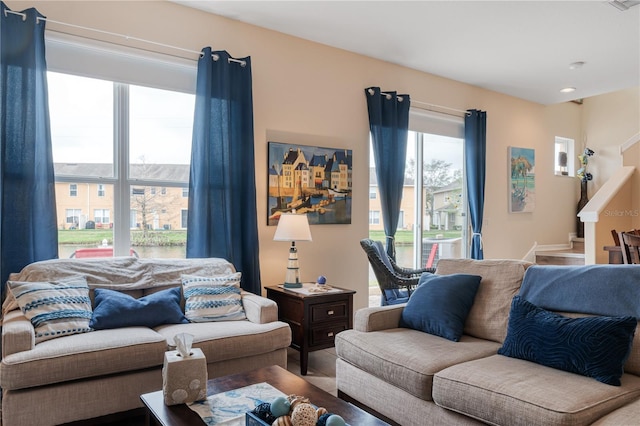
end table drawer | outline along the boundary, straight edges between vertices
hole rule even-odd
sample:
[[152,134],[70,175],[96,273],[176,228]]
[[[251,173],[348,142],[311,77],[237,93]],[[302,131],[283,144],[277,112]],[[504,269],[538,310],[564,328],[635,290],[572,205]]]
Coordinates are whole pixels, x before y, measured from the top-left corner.
[[331,324],[324,327],[314,328],[311,331],[311,338],[310,345],[312,346],[331,343],[333,344],[336,334],[342,331],[347,330],[347,323],[339,323],[337,324]]
[[348,311],[348,306],[346,301],[337,301],[339,302],[324,303],[311,306],[311,321],[315,323],[315,322],[328,320],[335,319],[343,319],[347,317]]

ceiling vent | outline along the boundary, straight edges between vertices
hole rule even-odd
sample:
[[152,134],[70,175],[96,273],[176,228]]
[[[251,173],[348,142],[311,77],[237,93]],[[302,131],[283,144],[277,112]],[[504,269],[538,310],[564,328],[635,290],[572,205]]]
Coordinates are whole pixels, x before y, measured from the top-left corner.
[[625,11],[632,7],[637,5],[640,4],[640,1],[636,0],[612,0],[608,2],[608,3],[616,8],[621,11]]

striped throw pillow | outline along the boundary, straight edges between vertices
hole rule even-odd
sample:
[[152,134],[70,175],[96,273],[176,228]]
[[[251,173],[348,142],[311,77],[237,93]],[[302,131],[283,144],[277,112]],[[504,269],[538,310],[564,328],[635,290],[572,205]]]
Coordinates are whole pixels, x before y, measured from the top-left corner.
[[31,322],[35,330],[35,344],[51,339],[64,336],[92,331],[89,326],[89,322],[92,316],[92,310],[88,286],[85,277],[72,277],[64,280],[49,282],[22,282],[8,281],[7,283],[22,312]]
[[204,277],[188,275],[182,275],[182,283],[185,302],[185,316],[191,322],[203,322],[218,321],[241,320],[246,318],[242,303],[240,285],[241,273],[237,272],[226,276]]

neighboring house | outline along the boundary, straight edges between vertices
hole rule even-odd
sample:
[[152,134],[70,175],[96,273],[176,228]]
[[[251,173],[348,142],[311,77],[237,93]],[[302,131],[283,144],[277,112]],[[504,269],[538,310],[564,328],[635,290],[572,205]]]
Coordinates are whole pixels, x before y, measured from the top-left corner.
[[[113,185],[106,183],[79,183],[69,182],[73,176],[89,176],[98,178],[113,175],[112,164],[77,163],[70,164],[54,163],[56,176],[64,176],[64,182],[57,181],[55,185],[57,208],[57,221],[59,229],[85,229],[88,223],[89,227],[103,228],[112,227],[112,223],[114,204]],[[167,187],[159,185],[157,186],[132,186],[130,203],[130,228],[141,228],[145,222],[148,229],[187,229],[188,187]],[[148,180],[189,182],[189,165],[181,165],[131,164],[130,170],[131,177],[143,177]]]
[[464,219],[462,207],[462,189],[460,181],[456,181],[436,190],[433,192],[434,202],[434,216],[431,224],[436,226],[441,230],[461,230],[464,223]]
[[[405,177],[403,188],[403,192],[397,229],[408,230],[414,229],[415,221],[415,207],[414,198],[415,185],[413,179]],[[380,197],[375,168],[371,167],[369,175],[369,230],[384,230],[381,210]]]
[[[431,223],[442,230],[461,230],[464,223],[461,200],[462,192],[460,182],[454,182],[434,191],[434,217],[432,221],[429,216],[429,212],[425,212],[423,223]],[[411,230],[415,224],[415,204],[414,199],[415,183],[413,179],[405,177],[398,225],[398,229]],[[377,181],[375,170],[372,166],[370,170],[369,201],[369,230],[383,230],[383,226]],[[423,199],[427,198],[424,193]]]

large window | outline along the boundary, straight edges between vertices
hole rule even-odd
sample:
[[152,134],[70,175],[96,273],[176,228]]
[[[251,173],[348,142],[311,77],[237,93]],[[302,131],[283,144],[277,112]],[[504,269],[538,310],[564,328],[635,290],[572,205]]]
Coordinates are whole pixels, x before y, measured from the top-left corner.
[[[186,225],[181,218],[189,200],[181,196],[188,183],[194,105],[195,95],[59,73],[49,72],[48,76],[52,139],[58,208],[58,215],[66,215],[58,220],[61,258],[80,247],[100,246],[105,238],[109,245],[113,245],[115,255],[127,255],[132,245],[141,257],[185,257]],[[82,209],[64,207],[67,197],[73,197],[74,204]],[[63,187],[66,193],[61,195]]]
[[[401,266],[412,268],[425,267],[430,260],[433,268],[440,258],[453,258],[466,257],[467,223],[467,210],[466,193],[464,185],[464,160],[463,119],[411,110],[410,122],[401,209],[395,238],[396,248],[396,262]],[[369,205],[369,230],[370,238],[384,242],[385,240],[379,199],[370,195]],[[370,150],[370,194],[378,193],[373,154],[373,150]],[[378,285],[372,270],[369,267],[369,277],[371,296],[379,294]],[[371,304],[378,304],[376,297],[370,297]]]

